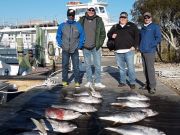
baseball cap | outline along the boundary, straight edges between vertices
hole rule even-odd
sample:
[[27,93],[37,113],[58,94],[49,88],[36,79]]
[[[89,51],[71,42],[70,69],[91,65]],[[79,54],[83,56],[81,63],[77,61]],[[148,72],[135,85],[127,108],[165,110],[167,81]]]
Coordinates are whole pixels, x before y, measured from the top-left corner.
[[151,17],[152,16],[150,12],[146,12],[142,15],[145,17],[146,16]]
[[127,18],[128,16],[127,12],[121,12],[120,14],[120,18],[123,17]]
[[75,10],[71,9],[68,9],[67,14],[67,16],[75,16]]
[[88,10],[92,10],[95,11],[95,8],[91,7],[89,8],[88,9]]

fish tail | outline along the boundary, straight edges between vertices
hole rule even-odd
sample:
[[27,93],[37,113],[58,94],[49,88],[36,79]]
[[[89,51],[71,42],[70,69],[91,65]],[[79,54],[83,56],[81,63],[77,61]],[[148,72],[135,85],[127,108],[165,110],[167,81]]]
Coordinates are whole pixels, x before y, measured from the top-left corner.
[[73,101],[73,98],[69,97],[68,97],[63,98],[69,100]]
[[90,83],[90,87],[91,91],[93,91],[94,93],[95,90]]
[[38,130],[42,133],[44,134],[42,135],[47,135],[47,132],[42,124],[37,120],[33,118],[30,118],[32,121],[36,126]]

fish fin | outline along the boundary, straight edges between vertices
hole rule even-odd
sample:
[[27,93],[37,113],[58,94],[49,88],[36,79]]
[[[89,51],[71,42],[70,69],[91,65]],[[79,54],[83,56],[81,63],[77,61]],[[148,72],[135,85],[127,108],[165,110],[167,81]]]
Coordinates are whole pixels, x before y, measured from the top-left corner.
[[86,112],[86,115],[89,116],[90,116],[90,114]]
[[90,87],[91,91],[95,91],[95,90],[90,83]]
[[30,118],[32,121],[36,126],[38,130],[42,133],[44,134],[42,135],[47,135],[47,132],[42,124],[37,120],[33,118]]
[[114,122],[113,125],[115,125],[119,122]]

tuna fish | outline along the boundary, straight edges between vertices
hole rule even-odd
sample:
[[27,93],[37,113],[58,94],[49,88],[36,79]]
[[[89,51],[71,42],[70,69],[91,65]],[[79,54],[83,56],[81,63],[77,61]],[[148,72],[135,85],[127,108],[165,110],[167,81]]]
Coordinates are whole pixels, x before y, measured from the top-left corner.
[[97,110],[96,108],[89,104],[77,103],[70,103],[72,104],[62,105],[52,105],[52,107],[57,108],[61,108],[65,109],[72,110],[83,113],[94,112],[98,111]]
[[72,111],[73,110],[68,110],[57,108],[49,107],[51,108],[47,108],[45,111],[45,115],[47,119],[48,118],[60,120],[72,120],[77,118],[82,115],[81,113]]
[[134,100],[123,100],[123,101],[116,103],[111,103],[111,105],[119,106],[126,107],[136,108],[139,107],[149,107],[150,105],[151,104],[142,101]]
[[135,100],[145,101],[150,100],[149,98],[143,95],[139,94],[131,94],[133,95],[121,96],[117,97],[117,99],[122,99]]
[[137,100],[144,101],[151,100],[149,98],[144,95],[132,93],[133,94],[129,94],[122,96],[117,97],[117,99],[122,99],[133,100]]
[[115,114],[109,115],[110,116],[99,117],[100,119],[105,120],[112,121],[116,123],[132,123],[140,121],[147,117],[147,113],[139,111],[140,112],[127,112]]
[[91,96],[79,96],[81,97],[77,97],[69,98],[71,97],[66,97],[64,98],[72,101],[84,103],[91,104],[98,104],[102,102],[102,100],[98,98]]
[[166,135],[165,133],[154,128],[148,127],[137,125],[124,125],[116,128],[108,127],[104,129],[108,130],[124,135]]
[[68,122],[62,121],[58,121],[50,119],[42,119],[39,121],[38,121],[35,119],[31,118],[31,119],[34,123],[36,126],[36,127],[43,128],[48,131],[58,132],[61,133],[65,133],[72,132],[73,130],[77,128],[77,126],[73,124],[71,124]]
[[98,98],[102,98],[102,94],[101,96],[100,92],[95,91],[91,91],[87,92],[88,91],[83,91],[83,92],[72,94],[75,96],[79,96],[77,97],[82,96],[92,96]]
[[89,96],[91,94],[89,92],[85,91],[78,93],[74,93],[73,96],[78,96],[76,97],[83,96]]
[[72,120],[77,118],[82,115],[81,113],[70,110],[63,109],[50,107],[48,108],[46,108],[44,112],[44,110],[42,111],[27,109],[27,111],[30,111],[37,114],[42,116],[46,118],[49,118],[59,120]]

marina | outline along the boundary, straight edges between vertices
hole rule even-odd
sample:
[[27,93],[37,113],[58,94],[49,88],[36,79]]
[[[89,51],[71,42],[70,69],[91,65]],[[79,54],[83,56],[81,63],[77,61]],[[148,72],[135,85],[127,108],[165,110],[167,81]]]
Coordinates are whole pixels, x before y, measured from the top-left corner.
[[[160,63],[155,63],[157,85],[155,94],[150,94],[147,90],[141,89],[145,82],[140,52],[136,52],[134,60],[136,75],[136,82],[135,89],[131,89],[130,84],[127,77],[125,86],[119,88],[119,70],[117,66],[114,51],[109,51],[106,45],[107,41],[107,36],[102,47],[101,66],[101,72],[102,83],[107,87],[103,88],[95,87],[94,82],[87,87],[84,86],[88,82],[86,76],[85,64],[82,50],[79,50],[80,60],[79,64],[80,74],[80,88],[76,88],[75,85],[72,64],[69,65],[68,76],[68,86],[63,87],[62,78],[62,49],[58,47],[56,39],[56,32],[60,23],[66,20],[59,21],[55,20],[44,21],[40,20],[35,20],[28,22],[18,24],[14,26],[9,25],[0,27],[0,135],[117,135],[130,134],[135,135],[139,134],[146,135],[179,135],[180,131],[180,88],[178,79],[180,79],[179,62],[173,66]],[[110,17],[107,10],[109,3],[104,0],[90,0],[86,3],[83,3],[79,1],[70,1],[66,3],[67,9],[74,9],[76,12],[76,20],[83,16],[88,9],[93,7],[98,15],[102,17],[105,26],[106,34],[115,23]],[[35,64],[35,70],[31,70],[20,73],[21,63],[23,59],[32,54],[33,68]],[[173,85],[164,82],[171,79]],[[92,64],[92,70],[94,73],[94,67]]]

